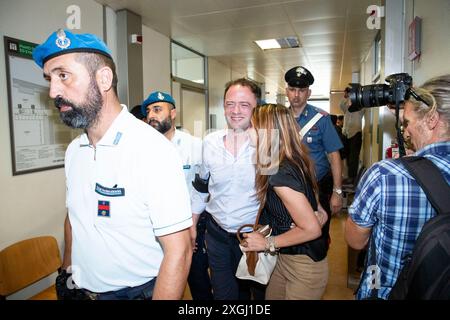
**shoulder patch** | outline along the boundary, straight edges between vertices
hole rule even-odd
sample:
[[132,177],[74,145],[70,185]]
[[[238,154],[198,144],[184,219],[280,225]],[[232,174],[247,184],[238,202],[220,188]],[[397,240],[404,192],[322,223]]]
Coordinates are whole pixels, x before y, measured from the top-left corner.
[[313,110],[318,113],[322,114],[323,116],[327,116],[330,114],[328,113],[322,109],[314,106],[312,106]]

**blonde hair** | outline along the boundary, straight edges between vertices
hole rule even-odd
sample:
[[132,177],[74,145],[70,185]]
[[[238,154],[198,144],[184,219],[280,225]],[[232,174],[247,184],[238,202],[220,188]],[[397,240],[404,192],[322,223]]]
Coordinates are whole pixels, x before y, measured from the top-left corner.
[[[309,152],[302,142],[299,133],[300,129],[293,115],[291,110],[280,104],[265,104],[254,109],[252,117],[252,124],[256,131],[258,136],[257,143],[256,170],[256,187],[258,199],[260,200],[261,206],[264,206],[268,187],[268,178],[270,174],[275,172],[284,160],[289,160],[299,171],[303,176],[306,183],[312,185],[314,193],[317,199],[318,189],[313,164],[309,157]],[[270,162],[266,161],[268,154],[270,157]],[[273,141],[274,137],[278,137],[278,141]]]
[[414,90],[421,98],[427,102],[428,106],[424,103],[415,99],[411,96],[408,100],[414,105],[414,111],[422,118],[426,116],[431,116],[436,112],[438,113],[443,122],[446,126],[446,133],[448,137],[450,133],[450,74],[448,74],[427,80],[420,88],[414,88]]

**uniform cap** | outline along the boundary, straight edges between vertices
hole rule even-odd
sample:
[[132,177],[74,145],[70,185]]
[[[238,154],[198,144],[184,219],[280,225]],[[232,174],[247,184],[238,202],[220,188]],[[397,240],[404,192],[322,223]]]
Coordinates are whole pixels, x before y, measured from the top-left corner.
[[314,78],[310,71],[307,69],[301,66],[297,66],[293,68],[292,68],[286,72],[285,76],[285,80],[290,87],[294,87],[303,88],[307,87],[313,84],[314,82]]
[[57,56],[64,54],[76,52],[87,52],[98,53],[112,59],[111,52],[104,42],[96,36],[92,34],[74,34],[67,30],[60,29],[52,33],[45,42],[38,46],[33,51],[33,60],[42,68],[47,61]]
[[155,91],[150,94],[146,100],[144,100],[141,106],[142,113],[146,116],[147,116],[147,106],[156,102],[166,102],[172,104],[175,108],[175,101],[172,97],[172,96],[167,93],[158,91]]

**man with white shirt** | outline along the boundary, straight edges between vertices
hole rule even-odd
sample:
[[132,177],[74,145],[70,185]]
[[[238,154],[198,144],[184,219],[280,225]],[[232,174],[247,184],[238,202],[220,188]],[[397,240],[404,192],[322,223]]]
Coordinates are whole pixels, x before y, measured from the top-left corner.
[[244,224],[254,224],[259,206],[255,188],[255,168],[253,162],[255,149],[250,143],[247,130],[250,126],[252,113],[261,97],[261,91],[257,84],[250,80],[242,78],[229,82],[226,86],[224,96],[224,112],[228,128],[209,134],[204,138],[203,147],[203,163],[195,182],[191,200],[194,222],[206,208],[207,224],[206,242],[210,267],[214,298],[218,300],[227,300],[250,299],[252,293],[255,299],[264,298],[264,288],[255,282],[236,278],[235,274],[242,254],[235,232]]
[[[176,129],[175,124],[176,114],[177,116],[175,100],[166,92],[156,91],[151,93],[141,106],[141,113],[144,114],[147,122],[172,142],[181,157],[187,186],[191,193],[192,184],[202,162],[202,140],[187,133]],[[191,295],[194,300],[212,300],[213,297],[208,269],[208,258],[204,241],[206,225],[206,217],[204,214],[199,220],[197,224],[192,226],[192,232],[195,232],[194,251],[190,270],[188,278],[188,282]]]
[[35,48],[33,54],[34,61],[43,69],[44,77],[49,83],[49,96],[54,99],[63,122],[70,127],[84,129],[84,133],[72,141],[66,151],[65,161],[67,218],[65,224],[65,250],[63,270],[71,268],[75,289],[67,288],[69,270],[62,272],[57,279],[57,290],[59,298],[104,300],[167,299],[180,299],[183,295],[192,255],[189,231],[192,221],[188,192],[185,184],[179,156],[170,143],[156,131],[129,113],[127,107],[120,104],[117,94],[117,77],[110,51],[99,38],[91,34],[74,34],[69,31],[60,29],[50,35],[46,42]]

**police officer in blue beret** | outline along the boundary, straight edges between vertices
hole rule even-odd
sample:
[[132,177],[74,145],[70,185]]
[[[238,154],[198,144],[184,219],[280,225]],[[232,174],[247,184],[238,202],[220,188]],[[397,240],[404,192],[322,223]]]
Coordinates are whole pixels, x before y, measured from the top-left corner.
[[[297,66],[292,68],[285,73],[285,80],[287,84],[286,93],[296,120],[299,125],[303,143],[309,148],[310,156],[315,164],[316,177],[319,185],[319,199],[322,206],[331,218],[331,213],[336,214],[342,209],[342,166],[339,151],[343,146],[337,133],[330,119],[329,114],[319,108],[307,103],[311,93],[310,87],[314,82],[314,77],[308,69],[302,66]],[[324,250],[328,250],[329,228],[330,218],[322,229],[323,248],[318,248]]]
[[[104,42],[92,34],[75,34],[67,30],[60,29],[50,35],[44,43],[35,48],[33,55],[35,61],[43,70],[44,78],[48,80],[50,96],[54,101],[63,122],[70,127],[84,129],[84,133],[73,140],[67,149],[65,160],[67,217],[65,223],[65,246],[63,272],[58,276],[56,285],[59,299],[96,299],[100,300],[133,299],[180,299],[184,292],[192,254],[189,229],[192,224],[192,214],[180,158],[170,142],[130,113],[125,105],[120,104],[117,94],[117,77],[111,52]],[[76,288],[67,288],[70,273]]]
[[161,133],[166,135],[166,136],[170,141],[173,137],[176,129],[175,124],[176,112],[175,101],[172,96],[167,93],[159,91],[155,91],[150,94],[141,104],[141,110],[147,119],[147,122]]

